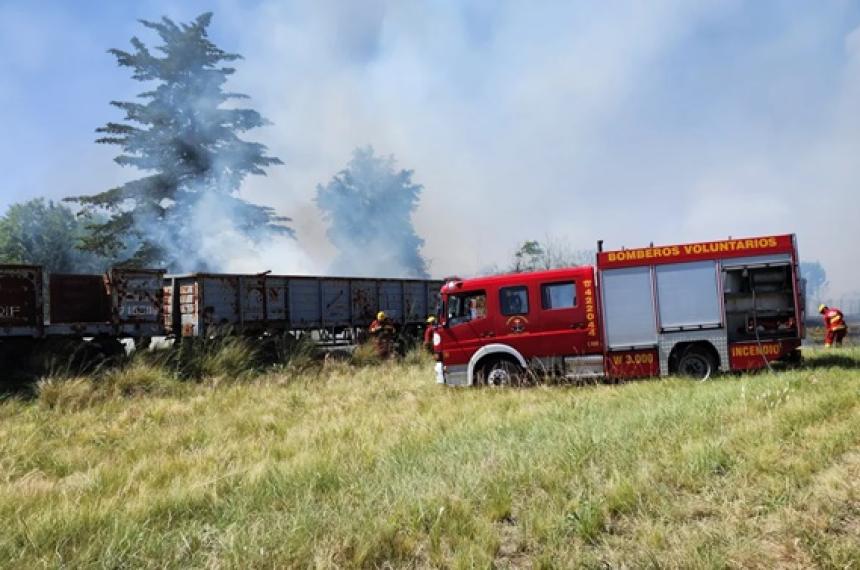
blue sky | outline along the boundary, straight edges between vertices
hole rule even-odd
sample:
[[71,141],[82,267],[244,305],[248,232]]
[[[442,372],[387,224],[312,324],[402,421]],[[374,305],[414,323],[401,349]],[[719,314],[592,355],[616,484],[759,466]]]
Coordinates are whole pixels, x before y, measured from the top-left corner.
[[94,128],[119,117],[107,102],[131,97],[140,90],[105,50],[126,47],[132,34],[151,44],[155,39],[135,21],[168,15],[181,22],[209,9],[215,13],[210,35],[222,48],[245,55],[230,88],[250,94],[250,103],[275,124],[251,134],[287,164],[247,183],[242,194],[295,218],[299,243],[278,245],[250,262],[283,271],[324,267],[333,254],[312,202],[313,189],[345,165],[354,146],[372,144],[380,153],[393,153],[426,189],[415,220],[436,274],[467,273],[504,260],[519,241],[551,235],[585,249],[602,237],[610,247],[697,240],[775,232],[798,232],[803,257],[824,262],[834,294],[860,289],[859,264],[847,263],[860,239],[858,189],[860,173],[860,3],[836,0],[815,2],[654,0],[650,2],[333,2],[234,1],[38,2],[0,1],[0,159],[5,178],[0,206],[37,196],[59,197],[99,191],[137,174],[111,163],[116,150],[94,144]]

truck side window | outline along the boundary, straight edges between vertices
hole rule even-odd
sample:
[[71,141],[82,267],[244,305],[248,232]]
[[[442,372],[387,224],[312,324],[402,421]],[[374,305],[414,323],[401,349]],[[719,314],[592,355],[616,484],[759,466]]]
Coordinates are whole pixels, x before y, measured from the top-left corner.
[[506,316],[515,315],[521,315],[528,314],[529,310],[528,297],[528,291],[526,286],[518,286],[514,287],[500,288],[500,309],[502,314]]
[[486,317],[486,294],[482,291],[453,295],[449,296],[447,302],[447,322],[451,326]]
[[541,286],[542,308],[545,310],[550,309],[557,309],[572,308],[576,307],[576,291],[575,282],[563,282],[559,283],[545,284]]

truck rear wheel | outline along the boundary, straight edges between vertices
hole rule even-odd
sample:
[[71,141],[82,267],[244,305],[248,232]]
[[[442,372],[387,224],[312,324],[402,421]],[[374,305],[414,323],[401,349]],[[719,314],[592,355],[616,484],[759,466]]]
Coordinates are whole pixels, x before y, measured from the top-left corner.
[[682,355],[678,361],[677,368],[678,375],[702,381],[709,379],[716,367],[715,363],[712,356],[708,351],[696,346],[690,346]]
[[512,360],[505,358],[494,358],[482,366],[477,375],[476,384],[494,387],[500,387],[521,386],[527,384],[527,376],[525,370],[517,363]]

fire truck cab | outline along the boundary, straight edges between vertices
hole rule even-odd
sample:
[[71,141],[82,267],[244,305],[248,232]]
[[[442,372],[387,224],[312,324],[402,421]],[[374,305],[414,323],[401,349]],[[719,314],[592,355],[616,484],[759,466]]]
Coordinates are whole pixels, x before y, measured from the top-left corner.
[[602,376],[603,353],[598,331],[594,275],[591,266],[556,270],[450,281],[443,286],[441,324],[433,338],[439,362],[437,373],[444,383],[455,385],[472,385],[477,377],[479,381],[494,384],[510,383],[515,375],[524,369],[535,369],[545,373],[562,373],[565,368],[577,369],[582,375]]
[[596,265],[462,280],[453,278],[442,286],[440,323],[434,336],[437,382],[453,385],[489,384],[494,385],[516,384],[533,374],[562,376],[571,379],[594,378],[628,378],[680,374],[706,380],[715,371],[745,370],[766,367],[771,360],[797,360],[803,333],[803,309],[794,235],[783,235],[598,252]]

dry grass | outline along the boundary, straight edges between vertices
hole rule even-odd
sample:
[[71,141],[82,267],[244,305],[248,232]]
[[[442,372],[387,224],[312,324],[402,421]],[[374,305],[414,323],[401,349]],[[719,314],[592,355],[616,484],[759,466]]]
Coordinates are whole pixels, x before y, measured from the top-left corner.
[[69,411],[75,411],[88,406],[97,399],[95,386],[91,378],[71,377],[58,377],[44,378],[38,382],[36,388],[40,404],[48,408]]
[[780,373],[724,377],[704,384],[673,379],[594,387],[543,387],[521,390],[456,390],[435,385],[430,364],[417,352],[407,364],[387,362],[363,368],[336,359],[311,367],[289,368],[237,382],[184,382],[168,367],[141,363],[97,378],[42,382],[37,402],[8,401],[0,405],[0,561],[2,567],[545,567],[858,567],[860,518],[860,350],[848,349],[813,356],[806,368]]

